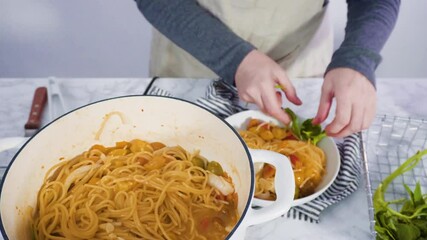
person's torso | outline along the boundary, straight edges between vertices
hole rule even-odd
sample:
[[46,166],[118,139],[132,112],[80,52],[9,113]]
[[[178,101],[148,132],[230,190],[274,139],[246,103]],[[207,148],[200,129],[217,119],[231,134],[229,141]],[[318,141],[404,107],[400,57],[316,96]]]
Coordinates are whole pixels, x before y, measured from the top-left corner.
[[[227,26],[236,34],[243,39],[249,42],[259,50],[265,53],[288,71],[293,71],[293,68],[300,68],[295,71],[302,75],[312,75],[309,70],[304,70],[297,66],[294,66],[299,53],[304,49],[312,38],[319,26],[323,18],[324,12],[324,0],[272,0],[268,1],[250,0],[198,0],[199,4],[210,12]],[[213,77],[215,74],[189,54],[156,31],[155,30],[153,36],[150,68],[151,74],[160,76],[179,77]]]

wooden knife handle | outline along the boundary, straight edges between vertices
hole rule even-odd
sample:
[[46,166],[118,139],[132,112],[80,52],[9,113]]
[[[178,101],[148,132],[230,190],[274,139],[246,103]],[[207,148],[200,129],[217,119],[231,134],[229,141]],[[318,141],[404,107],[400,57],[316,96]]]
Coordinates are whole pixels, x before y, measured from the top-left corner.
[[41,124],[41,119],[43,111],[44,108],[47,101],[47,88],[45,87],[40,87],[35,90],[35,91],[31,107],[31,109],[27,123],[25,125],[25,129],[36,129],[40,128]]

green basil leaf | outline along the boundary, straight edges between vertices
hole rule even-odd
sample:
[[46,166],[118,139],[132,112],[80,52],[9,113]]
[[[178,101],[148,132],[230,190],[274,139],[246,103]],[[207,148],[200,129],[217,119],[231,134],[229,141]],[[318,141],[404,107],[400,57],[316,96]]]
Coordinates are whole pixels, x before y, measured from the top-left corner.
[[403,184],[405,189],[407,192],[410,198],[411,202],[413,208],[415,208],[415,203],[414,194],[410,188],[405,184]]
[[408,201],[405,201],[400,211],[403,214],[408,216],[412,215],[415,211],[415,209],[412,201],[410,200],[406,200]]
[[409,197],[404,203],[400,211],[396,211],[389,206],[389,204],[402,202],[402,199],[391,201],[385,201],[385,193],[388,187],[393,180],[404,173],[412,169],[421,161],[423,156],[427,154],[427,149],[422,151],[419,151],[408,159],[400,166],[380,183],[377,189],[374,193],[373,202],[375,213],[375,230],[378,232],[377,239],[393,239],[397,240],[404,239],[423,239],[427,237],[427,206],[424,195],[422,194],[420,185],[418,182],[413,192],[407,185],[404,185]]
[[423,195],[421,189],[420,182],[417,182],[416,186],[413,193],[414,200],[414,207],[417,208],[417,207],[425,204],[425,202],[423,198]]
[[418,219],[413,219],[411,222],[420,229],[421,233],[422,236],[427,237],[427,218],[422,218]]
[[299,120],[295,113],[290,109],[286,107],[285,112],[290,116],[291,120],[291,130],[294,135],[297,139],[302,140],[301,132],[299,124]]
[[396,223],[397,232],[397,236],[399,240],[416,240],[421,236],[421,232],[418,227],[410,223],[398,223],[397,225]]
[[321,141],[326,135],[326,134],[323,130],[322,133],[312,138],[312,142],[314,145],[318,145],[316,144]]
[[312,123],[313,119],[308,119],[304,121],[301,127],[301,135],[303,140],[306,141],[310,141],[312,144],[317,145],[318,142],[326,136],[326,135],[325,131],[323,131],[321,126],[319,125],[315,125]]

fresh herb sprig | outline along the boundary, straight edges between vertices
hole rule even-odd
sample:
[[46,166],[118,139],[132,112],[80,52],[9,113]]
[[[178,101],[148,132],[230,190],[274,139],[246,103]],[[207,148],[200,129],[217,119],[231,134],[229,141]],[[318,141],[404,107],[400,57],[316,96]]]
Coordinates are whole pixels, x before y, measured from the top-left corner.
[[[392,201],[386,201],[384,196],[390,183],[399,176],[412,169],[421,161],[423,156],[427,154],[427,149],[418,152],[407,160],[393,172],[382,181],[375,192],[373,198],[373,202],[375,213],[375,230],[377,233],[377,239],[386,240],[418,240],[427,239],[427,196],[422,194],[421,186],[418,181],[413,192],[405,183],[404,186],[409,196],[409,199],[400,199]],[[389,207],[390,204],[401,202],[403,205],[399,212]]]
[[296,115],[291,109],[287,108],[286,107],[285,112],[290,116],[291,120],[290,127],[293,134],[298,140],[307,141],[309,141],[315,145],[326,136],[326,134],[319,124],[313,124],[312,122],[313,118],[305,120],[301,125],[299,119]]

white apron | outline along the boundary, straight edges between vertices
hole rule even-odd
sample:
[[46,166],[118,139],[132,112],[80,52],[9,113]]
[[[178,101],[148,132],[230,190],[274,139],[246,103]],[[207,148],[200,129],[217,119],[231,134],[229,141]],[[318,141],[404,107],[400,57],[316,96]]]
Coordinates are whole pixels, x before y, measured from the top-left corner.
[[[326,13],[326,7],[323,7],[324,0],[271,0],[266,2],[257,0],[198,0],[199,4],[208,10],[239,36],[250,43],[273,59],[285,69],[289,77],[311,77],[322,76],[331,58],[333,50],[333,35],[330,23]],[[171,77],[214,78],[216,74],[185,51],[176,45],[160,33],[154,29],[151,47],[150,76]]]

